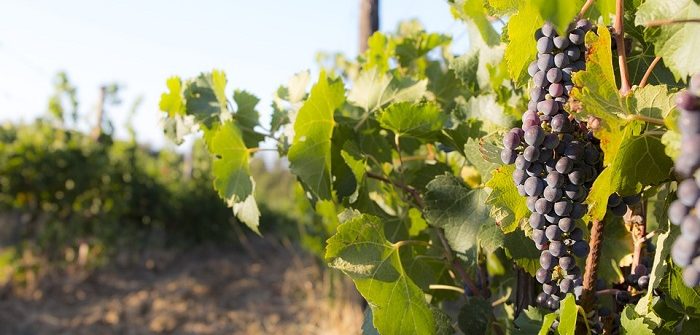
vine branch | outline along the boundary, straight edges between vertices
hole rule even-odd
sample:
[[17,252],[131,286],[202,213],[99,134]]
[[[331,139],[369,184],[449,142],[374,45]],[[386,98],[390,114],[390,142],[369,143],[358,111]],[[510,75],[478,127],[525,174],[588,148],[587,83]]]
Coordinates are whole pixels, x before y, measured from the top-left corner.
[[645,73],[639,84],[639,87],[642,88],[647,85],[648,80],[653,70],[658,63],[661,59],[661,57],[657,56],[650,64]]
[[630,86],[629,73],[627,65],[627,60],[624,39],[624,26],[623,22],[624,8],[624,0],[616,0],[616,12],[613,27],[615,34],[614,34],[618,56],[618,60],[619,66],[621,87],[620,88],[620,94],[624,96],[628,94],[631,88]]
[[583,294],[581,299],[583,308],[587,311],[592,311],[595,307],[595,296],[597,276],[602,248],[603,235],[604,225],[603,220],[594,220],[591,229],[590,251],[586,260],[585,270],[583,282]]
[[587,0],[582,7],[577,17],[578,19],[582,18],[592,5],[593,4],[595,0]]
[[657,27],[661,26],[674,24],[693,23],[700,23],[700,18],[693,18],[689,19],[661,19],[648,21],[642,25],[646,27]]

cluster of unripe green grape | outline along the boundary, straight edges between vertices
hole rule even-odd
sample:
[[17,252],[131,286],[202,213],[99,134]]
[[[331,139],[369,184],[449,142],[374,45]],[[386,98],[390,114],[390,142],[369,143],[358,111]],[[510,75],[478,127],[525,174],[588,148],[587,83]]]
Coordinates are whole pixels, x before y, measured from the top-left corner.
[[683,279],[686,285],[692,287],[700,285],[700,183],[697,172],[700,166],[700,74],[696,74],[691,78],[688,90],[679,93],[677,97],[677,106],[680,111],[680,116],[678,124],[681,134],[681,151],[675,163],[675,169],[678,175],[683,179],[678,185],[677,194],[678,198],[669,206],[668,215],[671,222],[676,225],[680,225],[681,234],[674,243],[671,252],[672,257],[675,263],[683,268]]
[[522,117],[522,127],[512,129],[504,135],[501,159],[506,164],[514,164],[513,180],[520,194],[526,197],[528,209],[532,212],[528,222],[533,229],[531,237],[541,252],[539,269],[535,277],[543,286],[543,292],[537,296],[537,304],[554,310],[559,308],[560,300],[568,293],[574,293],[578,297],[582,290],[582,271],[576,264],[575,257],[586,257],[589,251],[589,244],[583,238],[583,231],[576,226],[576,221],[581,219],[587,211],[584,201],[601,167],[601,153],[591,133],[586,129],[585,124],[574,119],[564,108],[573,87],[572,74],[585,68],[585,35],[592,27],[587,20],[579,20],[566,33],[558,34],[552,25],[547,23],[536,32],[538,59],[529,65],[528,71],[533,80],[528,108]]

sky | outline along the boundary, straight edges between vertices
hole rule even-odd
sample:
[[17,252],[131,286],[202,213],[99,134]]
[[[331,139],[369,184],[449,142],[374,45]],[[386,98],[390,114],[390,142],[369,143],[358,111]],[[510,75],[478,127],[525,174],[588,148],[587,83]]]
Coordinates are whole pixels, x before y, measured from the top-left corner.
[[[121,85],[122,105],[106,109],[115,126],[117,137],[126,138],[125,119],[132,104],[140,95],[144,99],[134,119],[138,142],[158,147],[169,144],[160,130],[158,102],[168,77],[176,75],[186,78],[216,68],[227,72],[229,96],[234,89],[244,89],[262,98],[258,109],[262,115],[269,115],[272,93],[295,73],[308,69],[316,73],[315,55],[319,51],[344,53],[353,56],[357,54],[359,0],[198,1],[132,0],[114,1],[96,0],[36,1],[0,2],[0,121],[28,122],[46,113],[47,101],[52,91],[52,80],[57,72],[65,71],[74,85],[78,87],[79,109],[82,115],[94,116],[100,85],[115,82]],[[381,0],[380,5],[380,31],[393,31],[401,20],[418,18],[429,31],[448,33],[454,35],[453,52],[466,51],[468,43],[464,25],[452,19],[446,0]]]

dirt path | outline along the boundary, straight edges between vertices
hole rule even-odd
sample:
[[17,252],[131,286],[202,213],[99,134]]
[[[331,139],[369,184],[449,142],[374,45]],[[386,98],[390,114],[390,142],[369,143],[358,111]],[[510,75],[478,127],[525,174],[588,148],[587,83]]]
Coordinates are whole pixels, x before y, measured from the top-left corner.
[[[87,275],[54,276],[41,281],[40,289],[30,299],[13,296],[0,299],[0,334],[236,334],[358,334],[362,320],[362,314],[358,298],[348,283],[330,275],[315,264],[313,259],[294,248],[285,248],[269,242],[255,242],[255,250],[263,250],[254,258],[239,250],[219,247],[203,247],[185,252],[152,252],[136,265],[104,268]],[[331,291],[335,299],[328,298]]]

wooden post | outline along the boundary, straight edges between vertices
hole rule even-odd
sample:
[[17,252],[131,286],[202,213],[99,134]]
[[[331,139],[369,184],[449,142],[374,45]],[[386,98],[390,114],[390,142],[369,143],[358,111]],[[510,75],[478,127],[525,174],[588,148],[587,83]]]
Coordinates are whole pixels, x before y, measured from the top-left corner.
[[102,133],[102,124],[104,116],[106,93],[107,87],[103,85],[100,88],[100,92],[97,109],[97,118],[96,123],[93,128],[91,134],[92,140],[98,140]]
[[379,0],[360,0],[359,27],[359,53],[363,53],[367,49],[368,45],[367,42],[370,36],[375,32],[379,30]]

